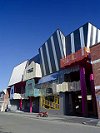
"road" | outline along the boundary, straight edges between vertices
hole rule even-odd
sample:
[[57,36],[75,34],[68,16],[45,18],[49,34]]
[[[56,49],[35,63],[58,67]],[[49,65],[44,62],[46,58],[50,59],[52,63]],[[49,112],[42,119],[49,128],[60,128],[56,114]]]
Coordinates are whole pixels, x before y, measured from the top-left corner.
[[6,113],[0,113],[0,133],[100,133],[100,127],[89,126],[75,123],[73,124],[74,123],[69,123],[57,121],[52,121],[37,119],[27,117],[23,116],[23,114],[20,115],[12,114],[11,115]]

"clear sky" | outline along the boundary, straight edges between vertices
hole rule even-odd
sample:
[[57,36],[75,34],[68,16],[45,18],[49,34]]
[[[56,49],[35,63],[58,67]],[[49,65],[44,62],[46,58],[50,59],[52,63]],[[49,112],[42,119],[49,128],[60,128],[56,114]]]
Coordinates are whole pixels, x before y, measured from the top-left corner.
[[38,53],[38,49],[49,37],[57,28],[60,28],[63,32],[66,35],[73,31],[88,21],[100,28],[100,0],[0,0],[0,90],[5,89],[7,86],[14,66],[34,56]]

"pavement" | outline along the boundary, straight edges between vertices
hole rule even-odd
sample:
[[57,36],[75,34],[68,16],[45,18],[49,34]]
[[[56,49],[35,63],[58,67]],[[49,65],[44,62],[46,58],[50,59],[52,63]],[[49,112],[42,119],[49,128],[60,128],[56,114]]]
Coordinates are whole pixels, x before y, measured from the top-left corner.
[[48,117],[37,117],[37,114],[39,113],[28,113],[20,111],[16,111],[18,112],[3,112],[9,115],[20,115],[22,117],[27,117],[33,119],[38,119],[50,121],[57,121],[67,123],[73,123],[74,125],[74,123],[87,125],[100,127],[100,119],[88,118],[83,117],[71,116],[67,116],[61,115],[63,116],[55,115],[48,114]]

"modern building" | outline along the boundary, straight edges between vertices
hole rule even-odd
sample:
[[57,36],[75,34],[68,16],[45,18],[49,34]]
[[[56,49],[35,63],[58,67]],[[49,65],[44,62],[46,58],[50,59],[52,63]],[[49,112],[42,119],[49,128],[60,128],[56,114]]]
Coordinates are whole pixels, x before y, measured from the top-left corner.
[[8,85],[10,88],[10,101],[11,107],[10,109],[14,111],[17,110],[23,110],[24,106],[24,102],[25,104],[27,101],[27,99],[25,97],[25,87],[26,83],[27,82],[23,81],[23,77],[26,66],[28,62],[29,61],[25,61],[20,64],[14,67],[14,69],[13,69],[11,77]]
[[40,80],[38,84],[38,85],[41,89],[42,93],[41,100],[41,110],[46,110],[51,113],[56,114],[72,115],[87,116],[97,116],[96,105],[95,92],[94,87],[91,80],[91,75],[93,74],[91,62],[90,51],[90,47],[99,42],[100,42],[100,30],[91,24],[90,23],[86,23],[86,24],[82,26],[73,32],[66,36],[64,36],[60,30],[58,30],[52,34],[50,38],[39,48],[40,62],[40,64],[43,76]]
[[26,83],[25,90],[25,98],[26,96],[29,100],[30,101],[26,104],[26,108],[29,109],[30,112],[39,112],[39,104],[40,106],[39,101],[40,92],[39,89],[34,86],[38,83],[38,80],[42,77],[40,65],[39,55],[38,55],[34,57],[29,60],[25,69],[23,77],[23,81],[27,82]]
[[[100,56],[99,52],[100,46],[98,43],[100,43],[100,30],[90,23],[87,23],[77,29],[66,36],[58,29],[51,35],[39,49],[39,54],[31,59],[24,62],[18,65],[14,68],[9,82],[10,92],[11,105],[17,105],[16,108],[22,110],[32,112],[36,112],[47,111],[52,114],[65,115],[73,115],[91,117],[100,117],[100,94],[99,73],[99,64]],[[92,78],[94,74],[94,79]],[[91,62],[92,59],[92,64]]]
[[41,92],[40,105],[40,111],[42,111],[46,110],[54,114],[63,114],[63,108],[62,110],[63,103],[62,99],[63,98],[59,99],[59,94],[56,90],[58,82],[60,67],[60,59],[65,57],[65,37],[63,33],[62,33],[58,28],[48,39],[39,49],[40,60],[40,64],[42,72],[42,76],[43,76],[38,83],[38,89],[39,87]]
[[10,98],[11,110],[21,110],[29,112],[39,112],[39,98],[40,92],[39,94],[39,89],[36,88],[35,85],[41,77],[42,76],[39,62],[39,55],[38,55],[34,57],[29,60],[26,61],[20,64],[15,67],[14,67],[9,83],[9,85],[7,85],[11,88],[10,91]]

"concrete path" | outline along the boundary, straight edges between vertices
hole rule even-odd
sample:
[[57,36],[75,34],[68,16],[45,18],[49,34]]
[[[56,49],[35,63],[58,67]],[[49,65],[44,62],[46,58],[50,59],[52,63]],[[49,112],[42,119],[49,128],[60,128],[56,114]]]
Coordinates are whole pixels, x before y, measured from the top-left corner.
[[37,113],[27,113],[19,111],[20,112],[3,112],[4,114],[13,115],[19,115],[24,117],[28,117],[31,118],[44,120],[51,121],[56,121],[70,123],[75,123],[87,125],[96,126],[100,127],[100,120],[99,119],[89,118],[82,117],[72,116],[63,116],[53,115],[49,114],[48,117],[37,117]]
[[65,119],[61,117],[59,117],[59,118],[55,116],[50,116],[46,118],[37,118],[36,114],[19,113],[0,113],[0,133],[100,133],[100,127],[88,125],[84,125],[79,123],[75,123],[74,121],[74,123],[66,121],[62,121]]

